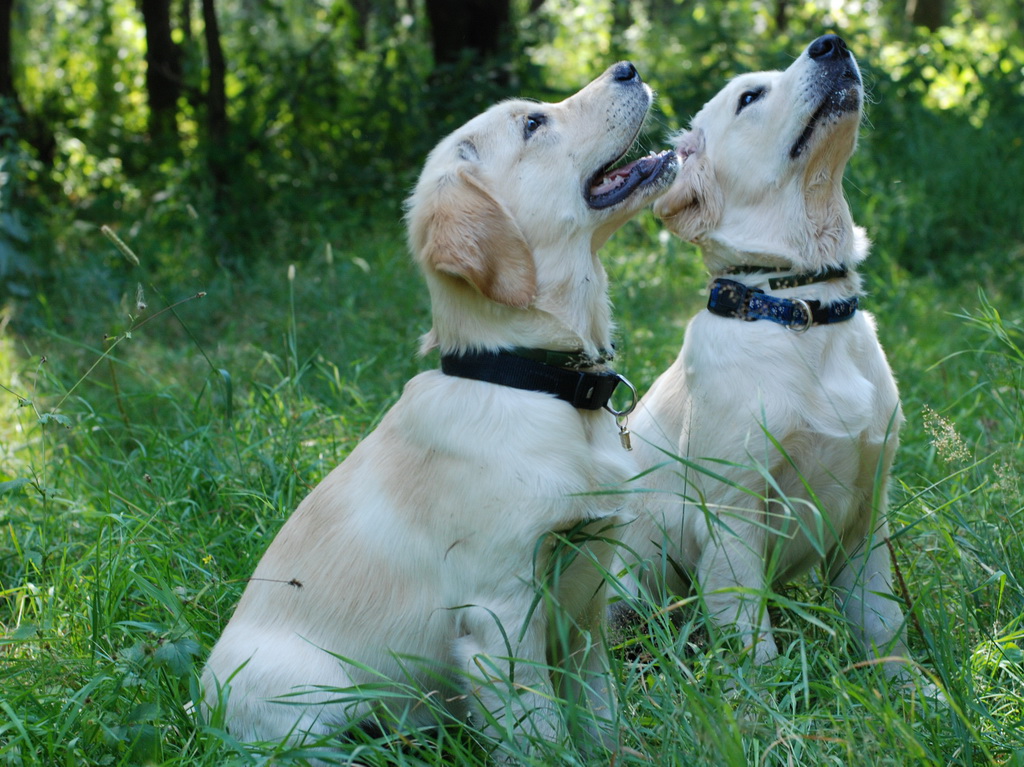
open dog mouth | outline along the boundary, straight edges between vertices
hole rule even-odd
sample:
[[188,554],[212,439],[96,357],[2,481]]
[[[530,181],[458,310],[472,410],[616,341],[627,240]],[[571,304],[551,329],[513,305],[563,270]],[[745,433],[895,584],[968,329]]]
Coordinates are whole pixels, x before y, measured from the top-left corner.
[[595,209],[603,209],[619,204],[639,189],[648,185],[661,177],[666,170],[675,165],[675,153],[672,149],[658,153],[654,152],[617,168],[611,167],[622,158],[616,159],[593,174],[587,183],[585,198],[588,205]]

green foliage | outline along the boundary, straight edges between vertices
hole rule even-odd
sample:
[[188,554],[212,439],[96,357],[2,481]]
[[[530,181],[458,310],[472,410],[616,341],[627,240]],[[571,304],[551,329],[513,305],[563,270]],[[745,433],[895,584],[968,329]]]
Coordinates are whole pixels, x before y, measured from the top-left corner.
[[[932,33],[910,28],[896,8],[875,14],[855,4],[786,4],[733,0],[716,5],[612,0],[547,0],[533,12],[525,2],[515,3],[517,44],[511,59],[480,66],[433,67],[422,7],[404,0],[373,5],[327,0],[311,7],[289,2],[218,2],[226,58],[229,130],[222,143],[209,142],[204,101],[206,66],[201,16],[175,30],[184,59],[184,94],[179,107],[180,149],[171,153],[147,141],[143,22],[133,2],[47,2],[17,5],[14,42],[16,81],[27,111],[54,130],[58,148],[52,168],[30,161],[14,173],[19,180],[20,226],[43,247],[28,247],[6,226],[5,263],[24,250],[32,251],[32,270],[19,268],[14,291],[39,293],[58,267],[97,262],[97,255],[74,240],[47,247],[68,231],[51,223],[73,219],[85,225],[130,223],[145,248],[174,275],[183,263],[202,278],[224,265],[237,269],[273,254],[319,246],[326,220],[358,228],[364,208],[397,203],[410,187],[425,154],[441,136],[500,97],[517,94],[549,99],[566,96],[618,58],[630,57],[659,92],[660,116],[649,124],[644,146],[662,145],[731,76],[744,70],[783,67],[811,38],[833,30],[845,36],[864,67],[871,99],[861,150],[851,169],[851,197],[861,223],[874,233],[881,252],[901,267],[956,280],[1018,265],[1022,252],[1020,221],[1024,214],[1024,159],[1018,127],[1024,117],[1024,33],[1004,3],[952,3],[950,25]],[[227,180],[211,177],[211,162],[229,170]],[[982,259],[959,258],[964,242]],[[299,227],[300,242],[286,242]]]

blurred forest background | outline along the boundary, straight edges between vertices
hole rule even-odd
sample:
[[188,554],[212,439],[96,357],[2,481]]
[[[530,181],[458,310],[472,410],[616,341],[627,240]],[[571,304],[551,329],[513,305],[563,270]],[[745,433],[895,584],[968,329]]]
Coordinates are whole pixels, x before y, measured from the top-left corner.
[[866,72],[870,104],[854,183],[868,192],[853,201],[857,220],[869,228],[883,255],[914,271],[962,278],[964,266],[998,272],[1004,280],[1019,272],[1024,255],[1024,6],[1017,0],[857,0],[853,2],[768,0],[205,0],[0,0],[0,295],[21,305],[8,319],[29,324],[53,281],[106,285],[116,293],[129,263],[95,231],[109,224],[168,279],[205,278],[220,268],[241,274],[261,259],[303,259],[331,242],[344,248],[345,231],[395,213],[428,149],[445,133],[500,97],[526,95],[548,100],[569,94],[618,59],[629,57],[660,94],[661,118],[650,123],[646,146],[663,144],[729,76],[744,70],[782,68],[815,36],[830,30],[844,35]]

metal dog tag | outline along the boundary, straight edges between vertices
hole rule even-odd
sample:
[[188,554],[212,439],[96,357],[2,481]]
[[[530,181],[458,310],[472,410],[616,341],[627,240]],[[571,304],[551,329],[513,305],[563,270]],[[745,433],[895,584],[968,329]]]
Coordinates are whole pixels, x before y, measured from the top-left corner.
[[619,435],[621,446],[627,451],[632,451],[631,440],[631,434],[624,421],[619,424]]

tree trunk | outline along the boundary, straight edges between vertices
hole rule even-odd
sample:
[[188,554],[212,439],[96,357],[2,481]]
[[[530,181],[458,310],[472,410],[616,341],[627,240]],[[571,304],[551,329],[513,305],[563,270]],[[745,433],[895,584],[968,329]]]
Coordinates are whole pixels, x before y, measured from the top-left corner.
[[775,24],[777,32],[783,32],[787,31],[788,25],[788,4],[787,0],[777,0],[775,16]]
[[360,51],[364,51],[368,49],[371,18],[374,7],[372,0],[351,0],[350,5],[354,18],[352,23],[353,39],[355,48]]
[[20,135],[25,121],[23,108],[14,83],[11,29],[12,25],[13,0],[0,0],[0,145],[10,137]]
[[222,47],[214,0],[202,0],[202,8],[204,24],[204,36],[206,44],[209,69],[206,100],[207,108],[207,131],[212,146],[222,145],[227,138],[228,128],[226,93],[225,85],[226,65]]
[[230,234],[241,219],[231,213],[237,206],[233,200],[236,191],[231,182],[233,173],[236,177],[241,174],[240,159],[230,146],[225,83],[226,67],[215,6],[215,0],[202,0],[201,5],[208,65],[206,96],[206,164],[212,182],[213,200],[212,217],[221,233],[220,244],[211,254],[217,263],[235,271],[241,267],[240,261],[228,244],[233,238]]
[[610,32],[611,46],[610,52],[612,60],[620,60],[628,58],[628,42],[624,35],[633,23],[633,15],[630,0],[612,0],[611,9],[611,28]]
[[192,23],[192,0],[181,0],[179,8],[179,21],[183,36],[183,38],[187,44],[191,42],[193,38]]
[[179,51],[172,38],[170,0],[140,0],[146,31],[146,84],[150,109],[149,129],[152,140],[157,143],[169,143],[176,147],[178,138],[177,123],[177,103],[181,90],[181,67]]
[[931,31],[935,31],[945,23],[946,9],[946,0],[907,0],[906,14],[914,26],[923,26]]
[[182,41],[178,48],[180,57],[182,76],[181,86],[183,94],[196,114],[201,114],[206,102],[206,96],[203,80],[203,64],[205,60],[202,48],[206,43],[197,39],[194,27],[194,0],[179,0],[178,15],[179,27],[182,33]]
[[21,137],[35,149],[41,162],[48,167],[52,166],[56,148],[56,141],[50,128],[42,120],[29,117],[22,104],[14,82],[14,70],[12,46],[12,19],[14,0],[0,0],[0,144],[9,137]]
[[14,86],[11,32],[11,26],[13,6],[13,0],[0,0],[0,97],[17,102],[17,94]]
[[431,37],[435,63],[439,66],[458,63],[467,51],[474,61],[481,61],[507,53],[510,33],[510,0],[426,0],[426,9],[431,29]]

